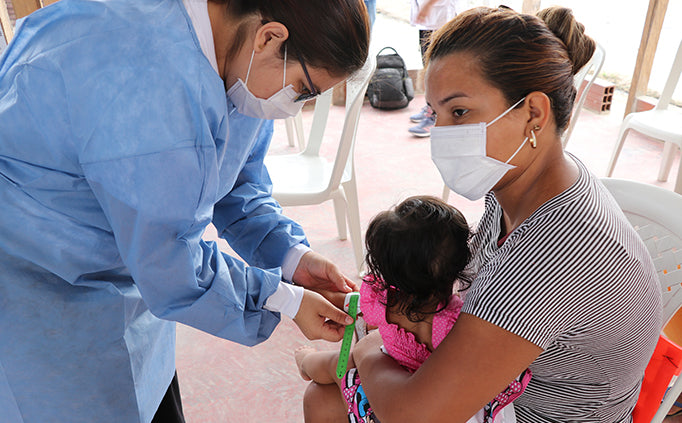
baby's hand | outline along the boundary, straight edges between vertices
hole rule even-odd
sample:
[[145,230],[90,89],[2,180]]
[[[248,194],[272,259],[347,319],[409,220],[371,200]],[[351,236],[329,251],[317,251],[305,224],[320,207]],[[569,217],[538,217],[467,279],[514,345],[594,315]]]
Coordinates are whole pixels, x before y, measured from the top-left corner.
[[303,361],[306,356],[311,353],[316,352],[315,348],[305,345],[296,349],[294,353],[295,357],[295,360],[301,376],[303,380],[308,381],[313,380],[305,371],[303,367]]

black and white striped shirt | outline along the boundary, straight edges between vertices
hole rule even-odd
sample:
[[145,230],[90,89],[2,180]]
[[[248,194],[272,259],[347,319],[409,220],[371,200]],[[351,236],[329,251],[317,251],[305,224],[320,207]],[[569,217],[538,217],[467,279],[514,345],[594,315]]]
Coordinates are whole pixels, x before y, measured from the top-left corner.
[[644,245],[604,186],[574,157],[580,170],[578,180],[566,191],[544,204],[508,236],[502,246],[498,247],[501,228],[502,209],[492,194],[488,194],[484,213],[472,243],[474,254],[472,265],[478,274],[466,296],[462,311],[476,316],[529,340],[544,350],[531,366],[533,377],[526,391],[515,403],[518,422],[629,422],[632,409],[635,405],[644,371],[659,336],[661,324],[661,306],[660,291],[651,259]]

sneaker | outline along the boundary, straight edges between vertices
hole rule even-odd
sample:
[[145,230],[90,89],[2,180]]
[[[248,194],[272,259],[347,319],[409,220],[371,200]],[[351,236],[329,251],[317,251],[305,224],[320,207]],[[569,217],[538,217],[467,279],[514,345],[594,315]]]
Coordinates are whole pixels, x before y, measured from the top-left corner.
[[430,129],[434,126],[435,122],[435,117],[431,114],[427,115],[419,124],[408,129],[411,134],[418,137],[430,137]]
[[422,121],[430,112],[430,109],[428,105],[426,105],[417,113],[410,116],[409,118],[411,122],[418,123]]

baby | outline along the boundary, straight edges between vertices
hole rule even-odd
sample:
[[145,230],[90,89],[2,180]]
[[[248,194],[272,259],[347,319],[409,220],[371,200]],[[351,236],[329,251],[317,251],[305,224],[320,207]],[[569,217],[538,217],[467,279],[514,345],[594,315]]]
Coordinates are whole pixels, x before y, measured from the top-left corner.
[[[371,222],[366,232],[367,263],[369,271],[360,289],[360,311],[367,324],[378,327],[382,338],[384,351],[410,372],[418,369],[445,337],[456,321],[462,306],[462,299],[453,290],[467,288],[471,280],[466,270],[471,255],[468,244],[471,234],[466,220],[458,210],[434,197],[418,196],[407,199],[391,210],[380,213]],[[309,347],[301,347],[294,353],[302,378],[324,385],[337,384],[348,407],[340,412],[346,412],[350,422],[378,422],[364,393],[357,369],[353,368],[352,354],[348,361],[349,370],[342,379],[336,377],[338,351],[317,351]],[[531,377],[530,371],[526,370],[501,393],[470,419],[470,423],[508,423],[516,421],[513,406],[506,407],[523,392]],[[338,402],[331,399],[330,406]]]

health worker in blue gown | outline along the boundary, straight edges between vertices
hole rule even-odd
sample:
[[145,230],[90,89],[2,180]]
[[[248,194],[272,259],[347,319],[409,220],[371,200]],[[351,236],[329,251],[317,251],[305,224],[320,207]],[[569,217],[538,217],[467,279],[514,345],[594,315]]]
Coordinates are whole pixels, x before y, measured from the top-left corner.
[[[272,119],[296,115],[304,102],[348,77],[366,62],[369,40],[369,22],[363,0],[62,0],[19,21],[15,36],[0,58],[0,413],[2,422],[118,422],[183,421],[175,375],[175,321],[248,346],[268,339],[283,313],[293,318],[307,337],[339,340],[349,317],[312,288],[348,291],[356,287],[330,262],[310,249],[300,226],[282,215],[280,206],[271,198],[271,183],[263,162],[273,130]],[[210,222],[248,265],[219,251],[215,243],[202,240],[203,231]]]

